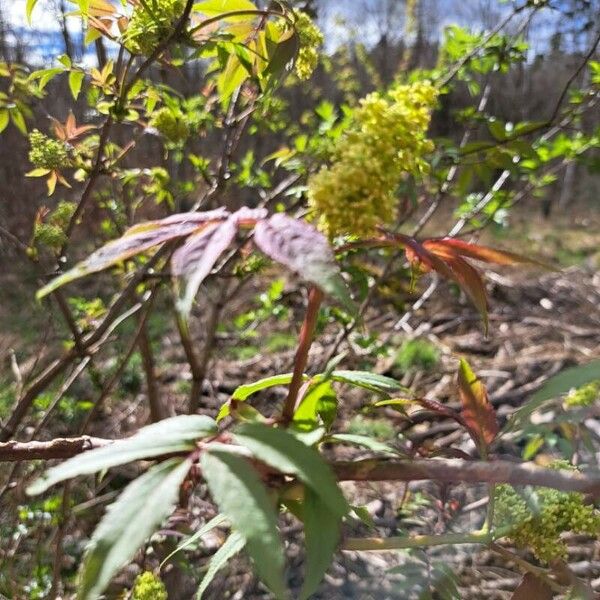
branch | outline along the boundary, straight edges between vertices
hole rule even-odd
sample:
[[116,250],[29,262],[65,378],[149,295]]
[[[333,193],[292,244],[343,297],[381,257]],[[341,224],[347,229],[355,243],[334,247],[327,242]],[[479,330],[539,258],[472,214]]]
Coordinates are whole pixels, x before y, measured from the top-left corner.
[[[540,467],[532,463],[519,463],[502,460],[494,461],[467,461],[459,459],[435,459],[391,460],[371,459],[352,462],[332,462],[331,466],[339,481],[412,481],[433,480],[446,483],[485,483],[540,486],[570,492],[578,492],[600,497],[600,471],[594,470],[582,472],[552,469]],[[69,458],[91,449],[106,446],[115,440],[82,436],[77,438],[61,438],[45,442],[22,442],[11,441],[0,444],[0,462],[11,462],[23,460]]]
[[0,461],[9,462],[16,461],[42,459],[40,460],[63,459],[70,458],[88,450],[102,447],[112,443],[112,440],[98,438],[87,436],[83,436],[78,438],[59,438],[46,442],[33,441],[25,442],[10,441],[5,443],[0,443]]
[[353,462],[338,462],[331,464],[339,481],[408,481],[431,480],[448,483],[486,483],[541,486],[569,492],[577,492],[600,496],[600,471],[596,470],[584,472],[550,469],[537,466],[531,463],[516,463],[502,460],[496,461],[466,461],[459,459],[418,459],[392,461],[368,460]]

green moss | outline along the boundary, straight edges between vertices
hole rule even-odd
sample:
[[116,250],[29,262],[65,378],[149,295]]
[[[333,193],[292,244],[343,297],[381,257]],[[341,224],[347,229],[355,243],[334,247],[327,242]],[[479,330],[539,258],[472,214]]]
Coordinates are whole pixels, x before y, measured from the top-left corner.
[[347,432],[353,434],[376,438],[383,441],[393,439],[395,436],[394,426],[387,421],[382,419],[372,419],[359,415],[352,418],[348,425]]
[[417,368],[427,371],[433,369],[439,362],[439,352],[435,345],[426,340],[420,339],[414,339],[403,342],[395,358],[395,363],[402,371],[406,371],[412,368]]

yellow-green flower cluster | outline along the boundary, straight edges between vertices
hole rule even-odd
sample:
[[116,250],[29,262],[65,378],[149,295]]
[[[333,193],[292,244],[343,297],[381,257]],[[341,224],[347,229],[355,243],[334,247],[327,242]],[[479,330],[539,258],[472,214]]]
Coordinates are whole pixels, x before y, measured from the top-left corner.
[[66,236],[65,231],[75,211],[76,207],[75,203],[63,201],[61,201],[53,211],[48,216],[45,221],[37,221],[34,226],[33,237],[35,243],[56,249],[60,248],[66,240]]
[[540,561],[547,562],[555,558],[567,558],[567,547],[561,536],[565,531],[596,536],[600,533],[600,514],[590,505],[585,504],[583,495],[578,493],[570,493],[544,488],[536,490],[535,496],[528,500],[509,485],[501,485],[496,488],[494,524],[500,527],[511,527],[509,537],[518,548],[529,549]]
[[600,396],[600,379],[578,388],[570,392],[565,399],[564,403],[566,407],[570,408],[579,407],[587,407],[592,405]]
[[132,593],[132,600],[167,600],[168,598],[167,592],[164,583],[153,573],[149,571],[145,571],[136,578]]
[[302,11],[294,10],[295,22],[295,27],[299,40],[299,48],[297,57],[295,63],[295,72],[298,78],[302,80],[306,80],[310,78],[318,63],[319,59],[319,50],[323,43],[324,38],[322,33],[312,20],[309,15]]
[[36,168],[52,170],[57,170],[71,166],[71,161],[67,145],[61,141],[53,139],[35,129],[29,135],[30,150],[29,153],[29,160]]
[[319,227],[331,237],[349,234],[363,237],[375,233],[377,225],[392,223],[396,216],[397,199],[396,194],[397,186],[406,174],[418,175],[427,169],[425,155],[432,151],[434,145],[426,136],[438,92],[428,81],[394,86],[386,93],[373,93],[362,99],[359,106],[355,109],[348,129],[336,142],[331,165],[324,167],[308,181],[309,206],[319,222]]
[[175,24],[183,12],[185,5],[185,0],[148,0],[150,1],[138,4],[132,14],[125,36],[125,43],[128,49],[135,53],[148,55],[152,53],[161,42],[165,40],[172,31]]
[[150,125],[160,132],[168,140],[173,143],[180,143],[186,140],[189,135],[189,128],[183,116],[175,113],[167,107],[163,107],[154,113],[150,121]]

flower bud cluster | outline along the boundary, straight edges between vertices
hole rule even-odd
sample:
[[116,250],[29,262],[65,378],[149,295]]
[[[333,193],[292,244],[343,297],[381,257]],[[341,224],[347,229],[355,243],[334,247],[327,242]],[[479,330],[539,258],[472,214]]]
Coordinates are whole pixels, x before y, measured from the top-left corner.
[[309,79],[316,67],[319,61],[319,50],[323,43],[324,39],[323,34],[312,20],[309,15],[302,11],[294,10],[295,22],[295,28],[299,38],[299,49],[295,64],[295,72],[298,78],[302,80]]
[[39,220],[34,224],[33,239],[37,244],[46,246],[51,248],[58,249],[63,245],[66,240],[66,236],[65,232],[75,211],[76,207],[75,203],[63,201],[62,200],[44,221]]
[[426,136],[438,92],[428,81],[409,84],[395,85],[386,93],[373,93],[364,98],[354,111],[349,127],[336,142],[331,165],[323,167],[308,182],[309,205],[319,222],[319,227],[331,237],[350,234],[362,237],[372,235],[378,225],[391,224],[396,216],[397,206],[396,189],[404,175],[417,175],[426,171],[428,166],[424,157],[433,150],[433,144]]
[[132,592],[132,600],[167,600],[168,597],[165,585],[155,574],[149,571],[146,571],[137,576]]
[[580,387],[570,392],[566,397],[564,403],[567,408],[581,407],[588,407],[595,403],[594,402],[600,398],[600,380],[597,380]]
[[539,488],[531,498],[527,498],[515,490],[512,486],[506,484],[497,486],[495,497],[495,525],[512,527],[509,537],[517,547],[530,550],[540,561],[547,562],[555,558],[567,558],[567,547],[560,534],[568,532],[597,536],[600,532],[600,515],[594,507],[585,503],[583,494],[569,493],[546,488]]
[[150,126],[153,127],[168,140],[173,143],[180,143],[185,141],[189,135],[189,128],[183,116],[175,113],[167,107],[163,107],[154,113],[150,121]]
[[132,14],[125,36],[125,43],[128,49],[135,53],[149,55],[155,50],[157,46],[171,34],[174,26],[183,12],[185,5],[185,0],[159,0],[154,2],[138,4]]
[[29,160],[35,167],[40,169],[57,170],[71,166],[71,159],[69,155],[69,148],[64,142],[53,139],[35,129],[29,135],[30,150],[29,153]]

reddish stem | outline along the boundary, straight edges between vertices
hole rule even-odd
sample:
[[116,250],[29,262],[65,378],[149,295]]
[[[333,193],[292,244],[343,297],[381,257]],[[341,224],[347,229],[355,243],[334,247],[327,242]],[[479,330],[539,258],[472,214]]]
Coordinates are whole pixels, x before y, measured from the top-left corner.
[[299,391],[302,385],[304,372],[307,364],[309,350],[312,345],[319,309],[324,295],[318,287],[312,287],[309,294],[307,311],[300,331],[299,342],[294,361],[294,367],[292,379],[290,383],[289,389],[282,413],[281,421],[285,426],[292,421],[296,406]]

